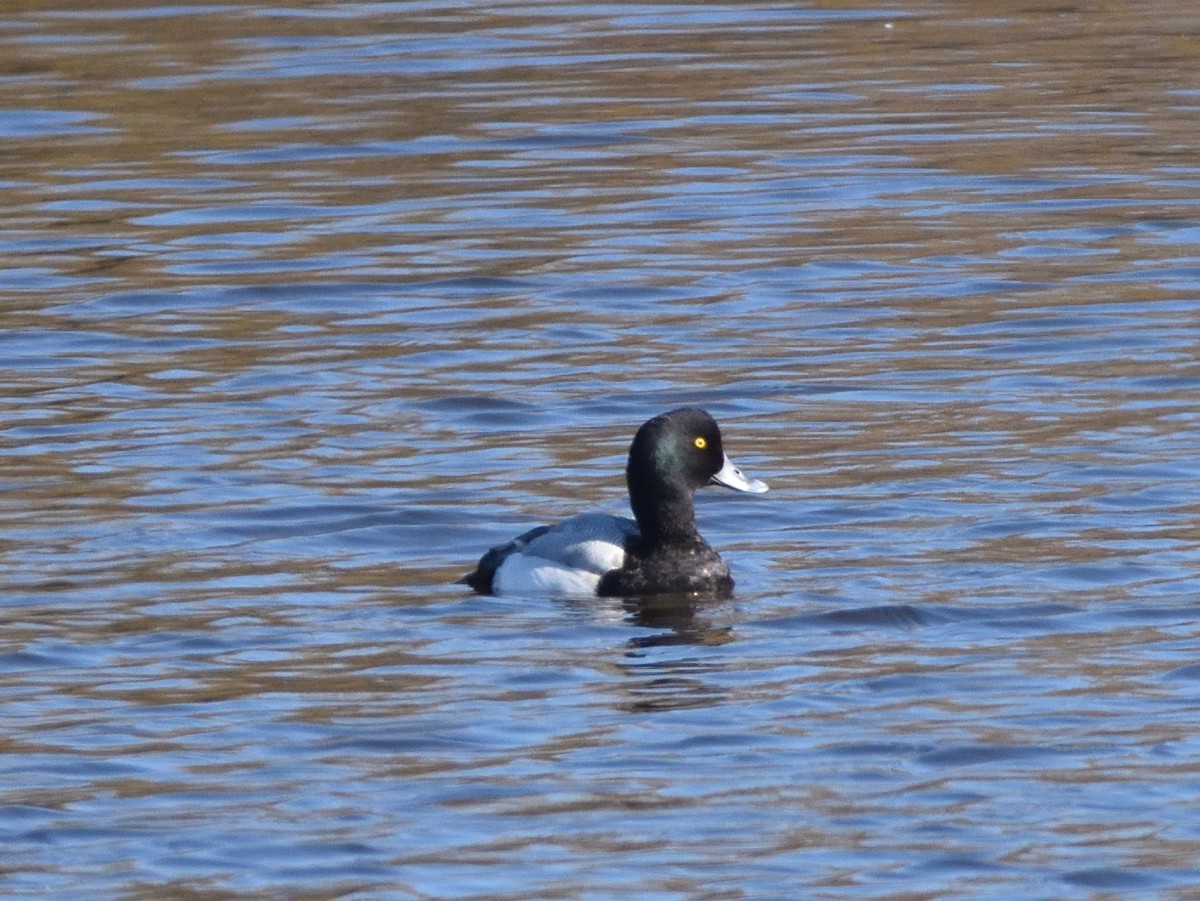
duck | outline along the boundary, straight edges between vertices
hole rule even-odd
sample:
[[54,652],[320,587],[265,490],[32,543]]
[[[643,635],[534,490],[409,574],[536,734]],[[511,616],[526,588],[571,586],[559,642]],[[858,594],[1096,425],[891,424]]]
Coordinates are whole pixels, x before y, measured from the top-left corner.
[[745,476],[724,452],[720,427],[704,409],[684,407],[651,418],[638,429],[630,446],[625,476],[634,519],[595,512],[583,513],[551,525],[541,525],[485,552],[473,571],[458,581],[485,595],[577,597],[598,596],[641,596],[671,594],[730,597],[735,583],[727,565],[696,529],[693,492],[709,483],[754,494],[768,491],[767,483]]

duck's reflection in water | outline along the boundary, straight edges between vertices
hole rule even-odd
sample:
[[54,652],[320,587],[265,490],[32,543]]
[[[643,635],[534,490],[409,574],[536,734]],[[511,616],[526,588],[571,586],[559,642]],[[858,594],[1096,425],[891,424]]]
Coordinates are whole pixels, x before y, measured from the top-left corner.
[[708,598],[700,598],[690,594],[665,594],[627,598],[622,601],[628,623],[656,631],[651,635],[640,635],[630,639],[629,646],[635,648],[645,648],[659,646],[695,644],[700,645],[719,645],[734,640],[731,625],[717,623],[715,615],[725,608],[725,603]]

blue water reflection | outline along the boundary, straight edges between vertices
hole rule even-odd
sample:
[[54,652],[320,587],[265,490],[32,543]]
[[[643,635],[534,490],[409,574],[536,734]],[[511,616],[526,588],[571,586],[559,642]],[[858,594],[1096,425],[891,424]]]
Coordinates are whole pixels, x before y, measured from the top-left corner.
[[[5,222],[0,227],[2,597],[0,887],[11,897],[337,896],[451,898],[635,898],[1188,897],[1197,883],[1195,686],[1197,539],[1197,180],[1189,14],[1182,10],[1016,10],[1002,5],[843,9],[727,4],[334,3],[313,8],[227,5],[12,10],[4,15]],[[532,525],[593,508],[624,513],[623,461],[633,429],[652,414],[687,403],[711,410],[737,460],[773,485],[764,499],[701,492],[700,527],[733,568],[739,592],[729,601],[634,598],[594,602],[477,597],[453,584],[486,548]]]

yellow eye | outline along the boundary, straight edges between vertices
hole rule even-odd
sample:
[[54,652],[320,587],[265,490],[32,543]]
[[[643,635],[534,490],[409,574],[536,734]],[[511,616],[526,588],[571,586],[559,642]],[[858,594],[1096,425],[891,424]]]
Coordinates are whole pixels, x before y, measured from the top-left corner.
[[702,450],[707,448],[707,441],[703,436],[694,438],[694,444],[697,448]]

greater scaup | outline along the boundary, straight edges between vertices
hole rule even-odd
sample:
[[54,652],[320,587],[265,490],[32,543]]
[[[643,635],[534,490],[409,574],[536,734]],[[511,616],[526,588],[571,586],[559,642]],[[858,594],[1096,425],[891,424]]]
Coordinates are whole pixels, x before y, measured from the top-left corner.
[[486,595],[619,596],[681,593],[728,596],[734,585],[727,565],[699,534],[694,521],[693,491],[711,482],[753,494],[767,491],[766,483],[745,477],[724,454],[719,426],[703,409],[681,408],[653,418],[640,427],[631,444],[626,473],[631,506],[636,520],[599,513],[584,513],[551,526],[539,526],[485,553],[474,571],[459,581]]

